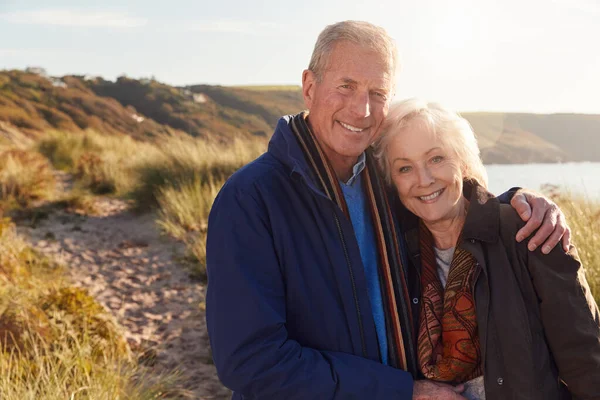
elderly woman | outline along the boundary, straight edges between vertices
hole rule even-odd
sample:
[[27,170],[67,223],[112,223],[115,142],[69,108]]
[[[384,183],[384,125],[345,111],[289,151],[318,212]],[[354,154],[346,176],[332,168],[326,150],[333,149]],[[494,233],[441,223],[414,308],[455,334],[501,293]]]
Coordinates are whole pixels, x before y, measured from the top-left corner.
[[472,129],[464,118],[437,105],[412,99],[393,105],[375,147],[375,154],[389,183],[393,184],[403,205],[400,212],[405,213],[408,221],[403,228],[411,260],[420,271],[421,289],[421,312],[419,317],[418,354],[420,369],[425,378],[453,384],[465,383],[464,396],[471,399],[600,399],[600,317],[574,246],[566,253],[559,245],[548,255],[527,250],[525,241],[518,243],[513,239],[523,223],[512,207],[500,204],[486,189],[487,178]]

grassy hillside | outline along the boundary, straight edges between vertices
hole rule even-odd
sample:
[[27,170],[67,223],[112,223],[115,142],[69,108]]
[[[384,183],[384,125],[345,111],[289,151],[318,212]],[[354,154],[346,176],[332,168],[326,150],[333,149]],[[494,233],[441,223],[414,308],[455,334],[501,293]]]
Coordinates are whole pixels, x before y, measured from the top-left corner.
[[570,155],[578,160],[596,161],[600,161],[600,153],[598,150],[598,146],[600,138],[600,115],[560,114],[543,115],[525,114],[513,114],[509,116],[514,123],[519,125],[523,129],[534,133],[545,140],[556,145]]
[[[222,106],[232,108],[249,114],[258,116],[271,127],[274,127],[278,119],[283,115],[295,113],[305,108],[304,102],[301,94],[300,87],[287,86],[282,88],[261,86],[249,87],[235,87],[229,88],[220,86],[198,85],[188,87],[194,93],[203,93]],[[270,135],[271,132],[264,133]]]
[[51,78],[36,74],[19,71],[2,71],[0,75],[0,120],[25,133],[30,135],[54,129],[75,132],[79,132],[89,129],[108,134],[126,134],[139,138],[152,137],[164,134],[174,133],[173,129],[149,119],[138,118],[135,109],[125,107],[113,98],[99,96],[89,89],[82,79],[75,77]]
[[600,161],[600,153],[596,150],[600,142],[600,115],[566,114],[552,114],[548,115],[538,114],[512,113],[463,113],[462,115],[471,123],[478,137],[484,160],[487,163],[563,162],[568,161]]
[[[247,86],[229,87],[205,85],[174,87],[149,79],[138,80],[122,77],[113,82],[104,79],[78,76],[48,77],[42,72],[0,71],[0,132],[5,136],[17,134],[31,136],[54,129],[69,132],[92,130],[102,134],[127,135],[137,139],[152,140],[165,136],[186,135],[220,143],[232,143],[237,139],[250,139],[254,137],[269,137],[279,117],[302,110],[305,106],[298,86]],[[600,144],[600,115],[556,114],[548,115],[513,113],[463,113],[477,132],[485,163],[509,163],[587,161],[600,161],[600,152],[595,150]]]
[[118,101],[124,106],[134,107],[139,113],[158,122],[183,131],[194,137],[208,138],[222,140],[253,135],[265,136],[272,130],[271,126],[260,116],[248,111],[243,107],[236,107],[237,96],[233,93],[228,96],[229,102],[221,102],[213,98],[213,94],[219,99],[220,90],[216,88],[209,94],[204,93],[202,89],[176,88],[154,81],[140,81],[121,77],[115,82],[100,80],[87,81],[87,85],[98,95],[112,97]]

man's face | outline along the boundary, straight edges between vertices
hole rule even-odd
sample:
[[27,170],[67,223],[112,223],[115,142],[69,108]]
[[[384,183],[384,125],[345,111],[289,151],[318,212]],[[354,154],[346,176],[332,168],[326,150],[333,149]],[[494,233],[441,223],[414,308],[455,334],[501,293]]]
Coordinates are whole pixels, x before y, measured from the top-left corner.
[[391,97],[393,74],[391,70],[391,60],[374,51],[347,41],[341,41],[336,44],[330,54],[327,67],[320,82],[312,71],[305,71],[303,77],[303,91],[305,102],[309,110],[308,120],[313,132],[336,171],[351,168],[360,154],[373,142],[388,111]]

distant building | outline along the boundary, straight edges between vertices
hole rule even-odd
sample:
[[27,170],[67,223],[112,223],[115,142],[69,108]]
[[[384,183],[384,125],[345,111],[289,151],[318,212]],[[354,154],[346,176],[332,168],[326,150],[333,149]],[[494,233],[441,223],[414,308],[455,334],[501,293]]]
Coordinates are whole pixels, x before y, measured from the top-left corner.
[[207,96],[202,93],[195,93],[194,92],[193,97],[194,102],[199,103],[206,103],[208,100]]
[[44,68],[38,67],[27,67],[25,71],[25,72],[39,75],[45,77],[49,76],[48,75],[47,72]]
[[52,84],[55,87],[67,88],[67,84],[65,82],[58,78],[48,78],[48,79]]
[[145,118],[141,116],[134,113],[130,115],[136,122],[140,123],[144,121],[145,119]]

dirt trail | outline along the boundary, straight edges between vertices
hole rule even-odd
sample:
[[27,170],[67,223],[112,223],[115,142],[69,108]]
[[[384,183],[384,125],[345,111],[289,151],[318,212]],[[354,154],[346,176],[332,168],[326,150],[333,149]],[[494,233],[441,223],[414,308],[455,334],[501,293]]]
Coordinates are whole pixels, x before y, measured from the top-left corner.
[[102,304],[112,312],[125,331],[125,335],[133,347],[145,351],[147,361],[156,371],[177,368],[184,374],[184,385],[194,399],[222,399],[231,397],[229,393],[218,381],[215,369],[211,362],[203,307],[205,284],[192,280],[183,265],[177,261],[184,253],[183,244],[159,235],[153,214],[137,215],[130,211],[128,203],[117,199],[97,198],[98,216],[82,216],[61,210],[54,211],[46,218],[32,226],[19,226],[19,231],[37,250],[66,265],[75,285],[85,287]]

